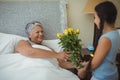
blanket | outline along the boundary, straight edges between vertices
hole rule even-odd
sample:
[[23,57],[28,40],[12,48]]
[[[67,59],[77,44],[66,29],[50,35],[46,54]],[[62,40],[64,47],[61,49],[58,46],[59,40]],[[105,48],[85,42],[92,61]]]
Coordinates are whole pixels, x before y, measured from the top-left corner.
[[57,60],[53,58],[32,58],[24,56],[18,53],[13,53],[11,54],[12,53],[8,54],[0,55],[0,80],[80,80],[76,75],[69,71],[60,67]]

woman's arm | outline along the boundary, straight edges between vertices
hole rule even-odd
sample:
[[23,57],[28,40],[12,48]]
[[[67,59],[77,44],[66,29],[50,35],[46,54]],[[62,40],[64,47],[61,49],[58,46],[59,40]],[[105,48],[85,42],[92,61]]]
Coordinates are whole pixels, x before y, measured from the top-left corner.
[[[99,67],[99,66],[103,61],[105,57],[106,57],[108,52],[109,52],[110,49],[112,44],[111,45],[111,41],[107,38],[102,38],[97,47],[93,58],[91,62],[91,70],[89,71],[92,71],[98,67]],[[83,65],[84,67],[78,70],[78,76],[82,78],[84,78],[86,74],[86,72],[88,65],[89,62],[84,62]]]
[[108,38],[104,38],[106,37],[102,38],[98,45],[93,58],[91,62],[91,70],[93,70],[97,68],[103,61],[104,59],[107,55],[107,54],[109,51],[112,45],[110,39]]
[[37,48],[33,48],[28,41],[22,40],[20,41],[19,41],[16,48],[16,52],[18,52],[23,55],[30,57],[41,58],[53,58],[62,59],[62,60],[66,58],[68,58],[68,55],[64,53],[66,52],[62,52],[57,54],[56,52],[42,49]]

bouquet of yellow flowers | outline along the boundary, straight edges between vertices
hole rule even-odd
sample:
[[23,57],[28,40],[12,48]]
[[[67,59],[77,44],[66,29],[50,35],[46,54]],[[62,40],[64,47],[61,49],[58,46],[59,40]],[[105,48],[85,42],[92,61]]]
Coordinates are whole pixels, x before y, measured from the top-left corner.
[[58,44],[60,44],[60,45],[63,49],[63,51],[69,51],[70,52],[69,56],[70,60],[72,63],[72,65],[75,65],[79,68],[83,67],[82,66],[82,59],[84,56],[84,54],[82,52],[82,48],[81,39],[78,39],[78,34],[79,36],[80,31],[81,30],[77,29],[76,30],[72,28],[68,28],[64,30],[64,33],[57,33],[57,36],[60,40]]

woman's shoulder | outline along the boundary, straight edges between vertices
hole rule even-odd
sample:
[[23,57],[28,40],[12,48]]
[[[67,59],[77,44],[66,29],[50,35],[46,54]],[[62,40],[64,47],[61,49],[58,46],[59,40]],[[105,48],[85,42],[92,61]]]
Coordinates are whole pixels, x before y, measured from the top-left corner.
[[101,36],[101,38],[107,37],[107,38],[111,39],[117,37],[118,37],[119,33],[118,35],[118,31],[114,30],[115,31],[111,31],[106,33]]
[[106,41],[109,41],[113,43],[118,43],[120,39],[120,37],[117,31],[115,30],[113,31],[111,31],[107,33],[102,35],[99,41],[103,40],[104,39],[109,39]]
[[28,40],[20,40],[19,39],[18,44],[30,44]]

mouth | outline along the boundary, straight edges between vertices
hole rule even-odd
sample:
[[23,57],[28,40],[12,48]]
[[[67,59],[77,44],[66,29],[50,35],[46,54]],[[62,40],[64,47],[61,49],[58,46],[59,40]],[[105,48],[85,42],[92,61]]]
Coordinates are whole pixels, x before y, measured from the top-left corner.
[[38,39],[39,40],[43,40],[43,36],[39,36]]

